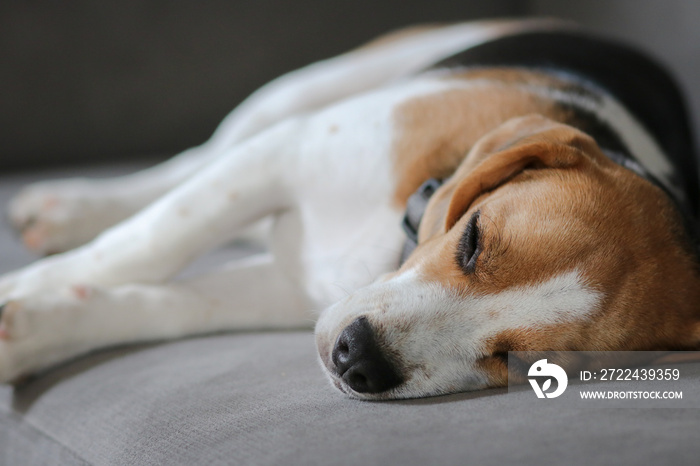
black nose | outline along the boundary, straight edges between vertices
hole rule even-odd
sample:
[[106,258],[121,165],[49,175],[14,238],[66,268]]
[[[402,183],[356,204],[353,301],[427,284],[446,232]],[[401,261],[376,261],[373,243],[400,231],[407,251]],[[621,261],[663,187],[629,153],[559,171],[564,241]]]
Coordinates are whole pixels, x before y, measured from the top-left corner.
[[332,354],[332,360],[335,365],[337,374],[355,391],[363,393],[379,393],[390,389],[402,383],[402,378],[394,366],[385,356],[378,345],[372,328],[366,317],[360,317],[355,320],[342,331],[335,344]]

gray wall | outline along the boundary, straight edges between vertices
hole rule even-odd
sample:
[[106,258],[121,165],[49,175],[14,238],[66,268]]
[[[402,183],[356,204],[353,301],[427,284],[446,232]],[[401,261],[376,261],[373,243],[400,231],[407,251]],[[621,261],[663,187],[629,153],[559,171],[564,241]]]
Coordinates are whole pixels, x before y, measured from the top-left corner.
[[574,19],[595,30],[638,44],[652,51],[675,71],[691,98],[695,115],[700,115],[700,29],[700,2],[691,0],[437,0],[258,0],[254,1],[228,0],[130,0],[112,1],[74,0],[66,3],[49,0],[0,1],[0,170],[35,167],[39,165],[104,161],[158,154],[163,156],[202,142],[231,108],[253,90],[283,72],[341,52],[386,31],[410,24],[437,21],[454,21],[490,16],[551,15]]
[[317,0],[211,0],[193,1],[123,0],[115,1],[75,0],[64,2],[50,0],[0,1],[0,169],[33,167],[37,165],[107,160],[143,155],[172,153],[207,139],[219,120],[250,92],[281,73],[339,53],[388,30],[413,23],[447,21],[521,13],[518,0],[355,0],[351,1]]

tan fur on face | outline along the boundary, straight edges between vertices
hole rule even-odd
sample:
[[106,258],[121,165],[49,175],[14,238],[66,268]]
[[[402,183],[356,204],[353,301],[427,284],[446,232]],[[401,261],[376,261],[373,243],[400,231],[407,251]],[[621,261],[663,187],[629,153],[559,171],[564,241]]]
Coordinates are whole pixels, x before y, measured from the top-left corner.
[[[459,293],[474,295],[492,295],[510,288],[539,284],[567,272],[578,270],[586,286],[602,294],[602,302],[591,319],[539,328],[513,328],[492,337],[486,342],[487,354],[501,353],[513,350],[644,350],[694,348],[698,343],[700,284],[696,265],[683,239],[679,215],[665,194],[650,183],[607,159],[592,141],[573,128],[535,117],[505,124],[479,141],[448,183],[442,186],[431,199],[421,226],[419,246],[400,270],[419,268],[427,279]],[[456,252],[470,215],[480,210],[483,247],[474,275],[465,274],[458,266]],[[483,360],[482,367],[497,385],[503,379],[503,365],[496,360]],[[520,171],[498,173],[509,161],[534,157],[542,163],[520,165]],[[465,203],[458,208],[460,216],[453,225],[445,221],[456,202]],[[463,199],[455,200],[456,193],[465,187],[478,189]],[[552,161],[570,160],[561,164]]]
[[[394,197],[397,205],[404,206],[408,197],[428,178],[445,178],[451,175],[461,163],[467,153],[481,137],[509,119],[533,113],[537,113],[557,120],[565,118],[565,112],[554,102],[517,87],[507,87],[504,82],[515,80],[514,73],[521,77],[518,83],[540,76],[541,81],[552,79],[536,73],[507,70],[491,70],[488,74],[493,83],[484,82],[476,88],[458,88],[438,94],[412,99],[395,110],[395,118],[399,131],[394,148],[394,165],[398,181]],[[483,75],[486,71],[480,73],[462,73],[450,75],[449,79],[469,80]],[[495,79],[499,75],[503,80]]]

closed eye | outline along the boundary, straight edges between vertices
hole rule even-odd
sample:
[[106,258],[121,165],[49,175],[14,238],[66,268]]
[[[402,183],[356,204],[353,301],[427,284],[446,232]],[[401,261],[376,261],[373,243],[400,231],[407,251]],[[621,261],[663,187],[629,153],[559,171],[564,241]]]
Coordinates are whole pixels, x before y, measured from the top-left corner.
[[480,229],[480,211],[476,211],[471,217],[468,222],[465,230],[457,248],[456,258],[459,266],[465,274],[474,274],[478,257],[482,250],[482,237]]

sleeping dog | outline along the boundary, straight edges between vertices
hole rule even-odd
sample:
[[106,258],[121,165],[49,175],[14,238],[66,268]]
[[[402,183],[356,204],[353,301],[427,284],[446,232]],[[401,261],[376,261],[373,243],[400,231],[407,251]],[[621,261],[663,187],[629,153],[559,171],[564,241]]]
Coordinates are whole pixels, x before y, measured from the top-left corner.
[[[336,388],[355,398],[372,399],[419,397],[504,385],[507,377],[505,355],[512,350],[643,350],[696,348],[700,342],[700,284],[694,226],[700,200],[692,139],[681,95],[665,71],[645,56],[625,46],[591,37],[571,25],[552,20],[482,22],[410,29],[391,34],[348,53],[285,75],[255,92],[223,121],[209,141],[147,171],[111,180],[68,180],[30,185],[11,202],[10,217],[29,248],[40,253],[61,252],[0,278],[0,381],[11,381],[99,347],[233,329],[306,327],[317,309],[316,341],[322,367]],[[238,261],[191,280],[172,278],[195,257],[238,236],[247,227],[269,217],[269,253]]]

